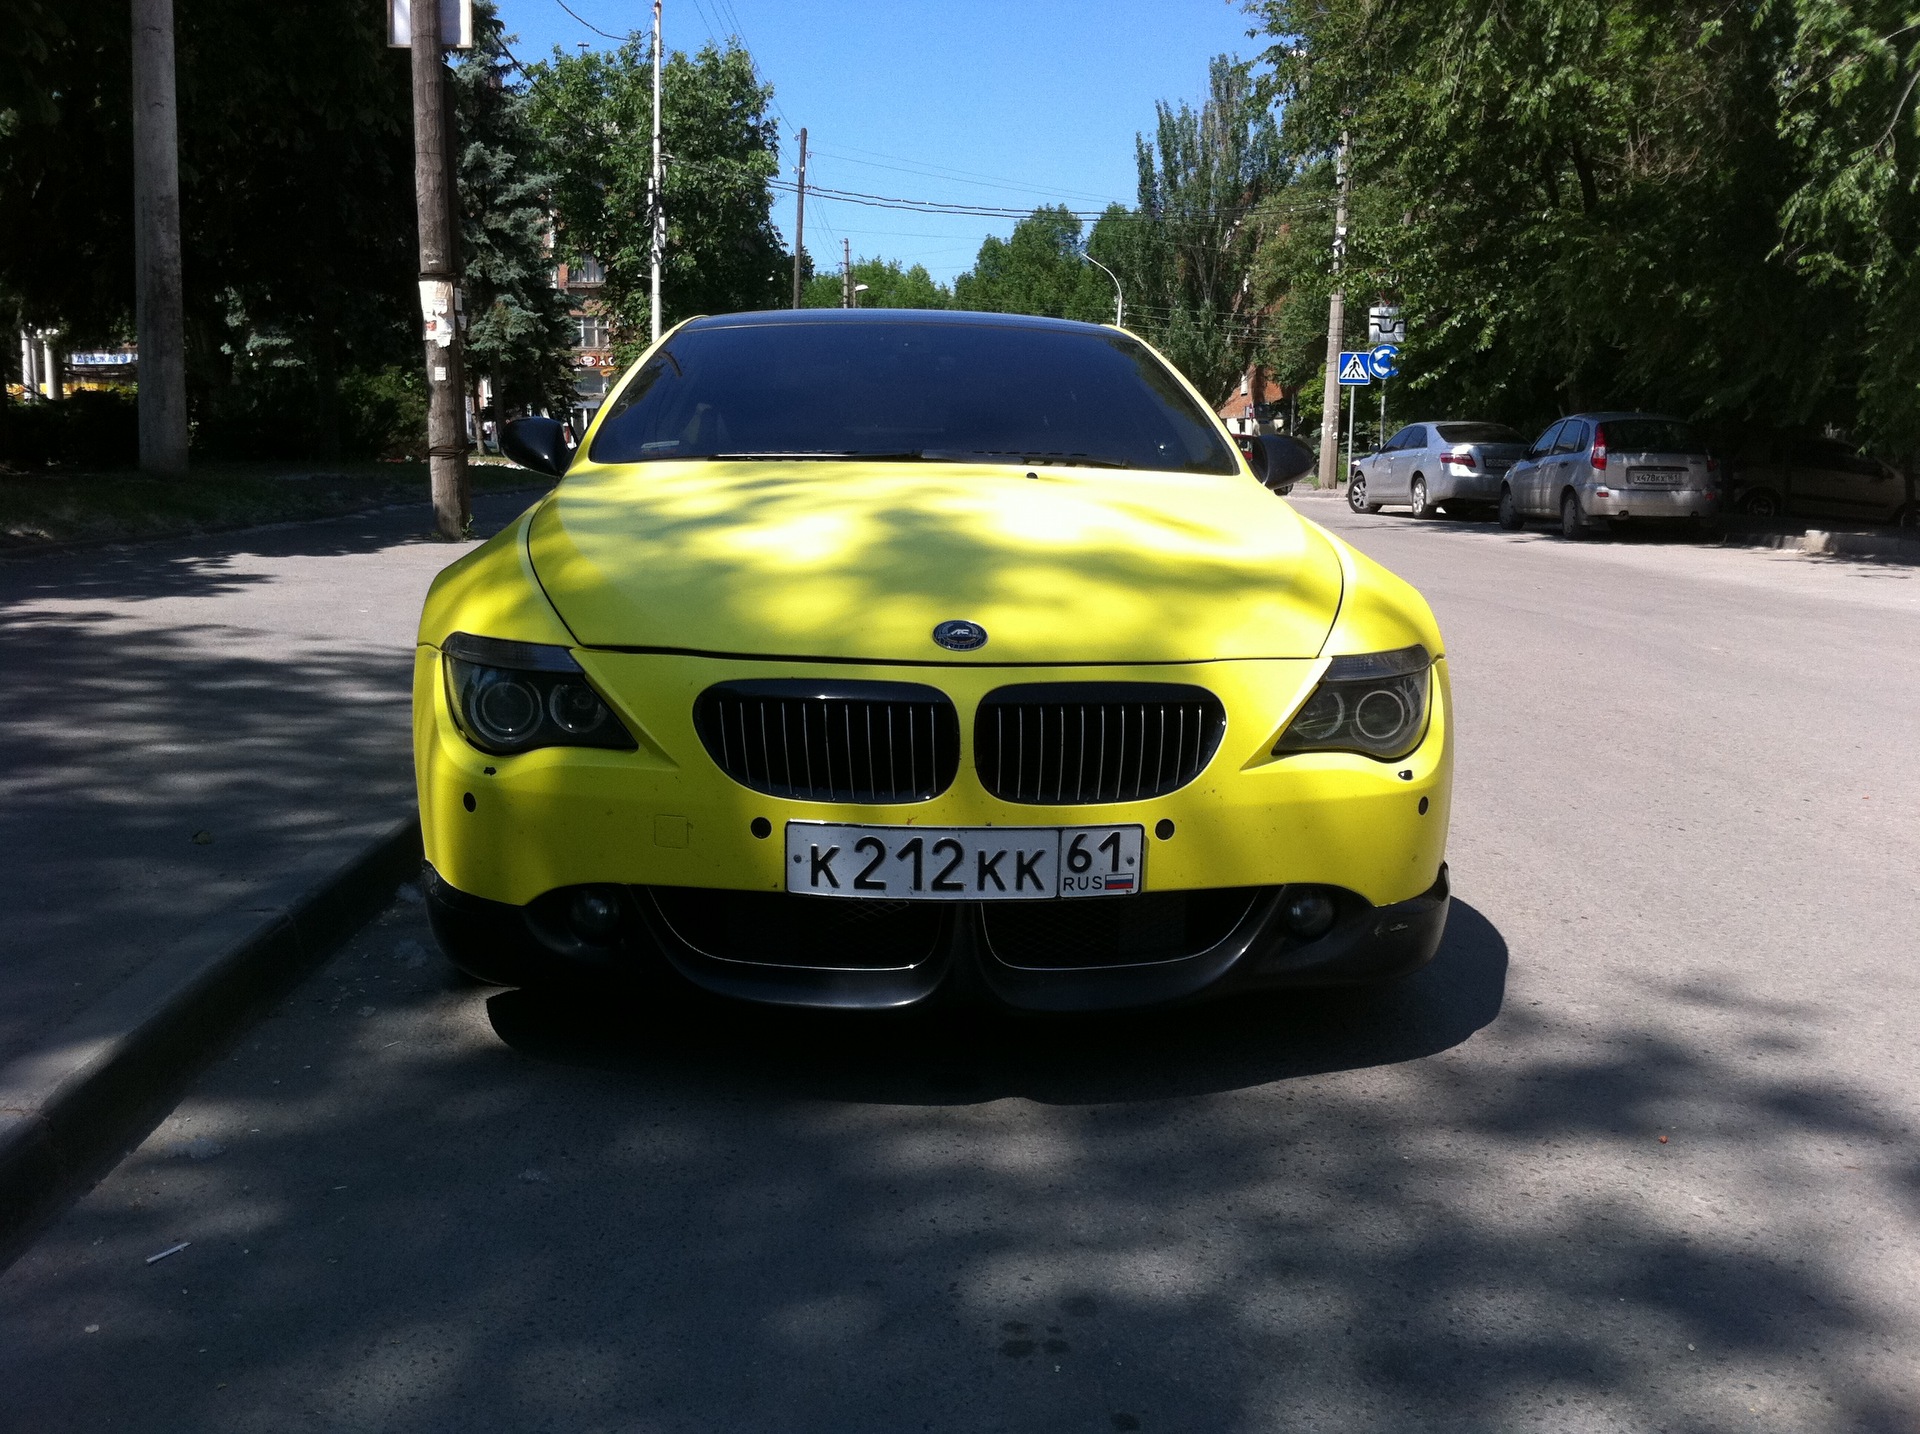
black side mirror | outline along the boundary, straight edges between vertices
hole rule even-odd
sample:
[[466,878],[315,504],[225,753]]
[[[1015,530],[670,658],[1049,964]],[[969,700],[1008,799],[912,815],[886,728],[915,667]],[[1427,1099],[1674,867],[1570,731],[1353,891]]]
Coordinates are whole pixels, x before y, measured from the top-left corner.
[[1285,435],[1263,435],[1254,438],[1248,459],[1256,474],[1267,487],[1289,486],[1313,470],[1317,463],[1312,450],[1295,438]]
[[567,444],[563,424],[550,418],[525,417],[508,422],[500,433],[500,446],[505,456],[520,466],[558,478],[566,473],[575,451]]

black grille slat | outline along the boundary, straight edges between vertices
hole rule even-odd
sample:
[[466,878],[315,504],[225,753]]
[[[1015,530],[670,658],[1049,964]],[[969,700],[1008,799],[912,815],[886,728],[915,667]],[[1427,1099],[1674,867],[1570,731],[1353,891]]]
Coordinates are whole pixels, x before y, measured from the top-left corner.
[[975,762],[982,783],[998,798],[1029,805],[1067,805],[1144,800],[1174,791],[1195,779],[1213,757],[1224,732],[1226,714],[1218,698],[1204,688],[1187,685],[1140,683],[1053,683],[1002,687],[983,698],[975,722]]
[[695,705],[695,726],[711,758],[736,782],[765,794],[801,800],[861,803],[919,802],[931,799],[951,785],[959,760],[958,718],[951,703],[939,690],[915,684],[773,680],[721,684],[702,693]]

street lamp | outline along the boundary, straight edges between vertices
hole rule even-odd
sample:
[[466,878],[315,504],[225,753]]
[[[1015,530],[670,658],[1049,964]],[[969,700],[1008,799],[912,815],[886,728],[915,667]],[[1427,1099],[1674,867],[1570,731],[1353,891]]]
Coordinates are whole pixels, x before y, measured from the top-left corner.
[[852,286],[853,302],[853,307],[860,307],[859,295],[870,290],[870,286],[864,283],[857,283]]
[[1111,269],[1083,251],[1079,257],[1103,271],[1114,283],[1116,294],[1116,309],[1115,328],[1124,328],[1124,299],[1120,281]]

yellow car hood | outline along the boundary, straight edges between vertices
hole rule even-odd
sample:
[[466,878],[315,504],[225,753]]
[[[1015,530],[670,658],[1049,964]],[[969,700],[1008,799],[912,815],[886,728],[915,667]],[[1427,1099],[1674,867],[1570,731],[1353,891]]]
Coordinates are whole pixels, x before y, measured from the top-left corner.
[[[560,616],[584,646],[883,661],[1121,664],[1209,659],[1313,657],[1319,653],[1339,607],[1343,573],[1329,541],[1249,477],[1070,469],[904,463],[750,461],[576,468],[536,515],[528,534],[533,567]],[[980,624],[989,641],[971,653],[946,652],[931,640],[934,626],[952,618]]]

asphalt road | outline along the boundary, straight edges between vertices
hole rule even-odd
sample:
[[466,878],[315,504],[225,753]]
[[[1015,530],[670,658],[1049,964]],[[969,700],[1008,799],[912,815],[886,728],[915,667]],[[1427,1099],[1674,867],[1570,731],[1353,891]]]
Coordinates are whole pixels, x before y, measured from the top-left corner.
[[1303,997],[1116,1021],[832,1021],[664,996],[625,1008],[474,989],[445,974],[416,903],[400,902],[208,1071],[165,1124],[0,1279],[0,1421],[17,1430],[1116,1431],[1911,1431],[1920,1426],[1920,1189],[1915,1054],[1920,570],[1657,542],[1574,544],[1485,526],[1361,518],[1315,496],[1301,504],[1426,589],[1447,633],[1460,717],[1454,917],[1439,960],[1379,998]]
[[[424,502],[308,524],[0,561],[0,663],[10,700],[0,704],[0,897],[7,932],[0,946],[0,1064],[46,1046],[69,1019],[218,913],[290,878],[293,892],[333,871],[406,812],[412,800],[409,730],[411,655],[420,602],[434,575],[468,548],[431,540],[431,511]],[[534,494],[480,494],[474,508],[482,536],[512,520]]]

